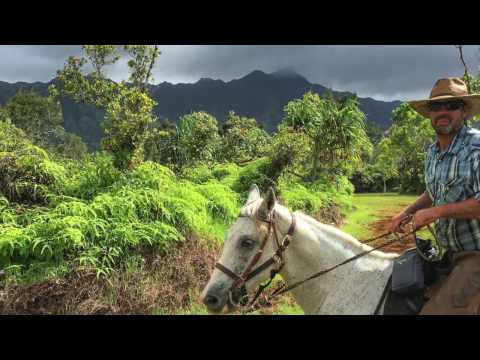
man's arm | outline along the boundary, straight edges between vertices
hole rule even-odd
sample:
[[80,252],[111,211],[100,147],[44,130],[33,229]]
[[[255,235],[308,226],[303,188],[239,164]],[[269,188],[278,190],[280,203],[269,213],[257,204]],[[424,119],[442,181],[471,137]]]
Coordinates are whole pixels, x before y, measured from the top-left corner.
[[388,228],[389,232],[397,232],[401,230],[400,227],[401,222],[408,216],[416,213],[417,211],[431,207],[433,202],[428,193],[424,192],[413,204],[407,207],[401,212],[396,215],[392,218]]
[[416,228],[418,228],[431,223],[441,218],[445,218],[464,219],[463,220],[480,218],[480,201],[475,198],[471,198],[460,202],[446,204],[422,210],[416,212],[413,218],[413,222]]
[[419,210],[431,207],[432,206],[433,202],[428,193],[428,192],[425,191],[413,204],[409,206],[405,209],[404,210],[405,215],[409,215],[414,214]]
[[471,219],[480,219],[480,146],[472,146],[470,154],[470,172],[472,175],[472,183],[471,183],[474,194],[474,196],[469,199],[460,202],[450,203],[421,210],[420,210],[414,214],[413,221],[415,228],[418,228],[431,223],[441,218],[448,218],[468,220]]

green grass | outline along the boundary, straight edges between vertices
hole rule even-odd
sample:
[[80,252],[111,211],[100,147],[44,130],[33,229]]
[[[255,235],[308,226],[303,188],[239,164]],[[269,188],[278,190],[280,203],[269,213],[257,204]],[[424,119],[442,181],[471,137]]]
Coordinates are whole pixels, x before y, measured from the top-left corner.
[[296,304],[291,304],[287,302],[285,302],[281,304],[280,305],[275,313],[277,315],[304,315],[304,311],[301,308],[301,307]]
[[[188,310],[182,310],[176,313],[175,315],[208,315],[208,312],[206,308],[203,304],[193,303]],[[156,312],[158,313],[154,313],[154,315],[160,315],[161,313]]]
[[341,229],[360,240],[374,236],[370,225],[377,221],[394,215],[416,200],[418,196],[406,195],[399,195],[394,193],[376,194],[355,194],[353,197],[353,209],[345,211],[345,222]]

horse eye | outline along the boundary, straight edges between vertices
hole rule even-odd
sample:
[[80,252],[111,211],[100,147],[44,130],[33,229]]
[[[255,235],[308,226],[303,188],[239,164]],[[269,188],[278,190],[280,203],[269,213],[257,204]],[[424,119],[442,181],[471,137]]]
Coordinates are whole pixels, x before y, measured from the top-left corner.
[[249,239],[243,239],[241,242],[241,246],[244,248],[249,248],[254,247],[252,246],[256,243],[253,240]]

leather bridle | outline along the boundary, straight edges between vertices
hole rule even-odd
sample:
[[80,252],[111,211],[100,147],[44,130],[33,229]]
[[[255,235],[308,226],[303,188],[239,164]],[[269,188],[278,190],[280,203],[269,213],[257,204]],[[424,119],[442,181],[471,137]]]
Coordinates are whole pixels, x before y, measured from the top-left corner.
[[[288,231],[280,243],[274,219],[274,212],[272,212],[268,219],[263,219],[257,216],[256,220],[263,222],[268,224],[268,230],[266,235],[261,244],[259,249],[245,269],[240,275],[237,274],[225,266],[218,262],[214,266],[235,281],[229,290],[229,300],[232,306],[240,305],[245,306],[248,302],[248,296],[245,283],[261,273],[272,265],[277,263],[277,267],[271,270],[270,279],[267,285],[259,287],[255,296],[251,303],[252,305],[261,293],[270,283],[283,266],[284,262],[283,254],[288,246],[295,230],[296,224],[296,219],[291,212],[292,221]],[[264,249],[273,231],[277,249],[271,257],[254,269],[261,257]],[[240,217],[249,217],[241,215]]]

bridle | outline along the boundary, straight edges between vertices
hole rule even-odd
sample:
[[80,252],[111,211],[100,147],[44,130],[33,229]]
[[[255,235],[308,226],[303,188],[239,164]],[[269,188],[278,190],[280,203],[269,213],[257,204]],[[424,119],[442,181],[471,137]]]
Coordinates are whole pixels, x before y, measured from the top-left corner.
[[[218,262],[214,266],[235,281],[234,282],[228,292],[230,303],[234,306],[240,305],[244,306],[248,304],[248,296],[246,288],[246,282],[260,274],[272,265],[277,263],[277,266],[271,270],[269,282],[265,285],[260,285],[258,290],[250,304],[253,304],[264,289],[269,286],[274,277],[282,268],[284,264],[283,254],[288,246],[295,230],[296,224],[295,216],[291,212],[292,221],[287,233],[283,238],[281,242],[279,241],[275,222],[275,213],[272,211],[268,218],[264,219],[257,216],[254,219],[268,224],[268,230],[266,235],[261,244],[259,249],[245,269],[240,275],[237,274],[225,266]],[[272,231],[277,249],[271,257],[254,269],[261,257],[264,249],[272,233]],[[245,215],[241,215],[238,217],[250,217]]]

